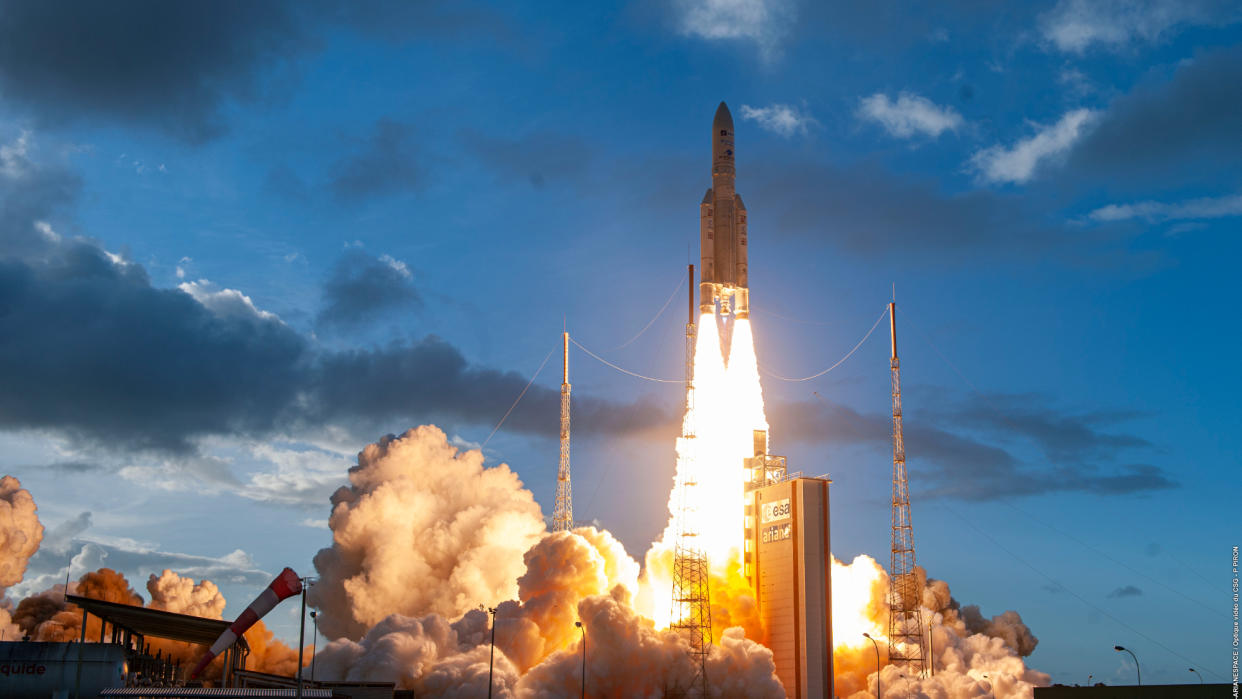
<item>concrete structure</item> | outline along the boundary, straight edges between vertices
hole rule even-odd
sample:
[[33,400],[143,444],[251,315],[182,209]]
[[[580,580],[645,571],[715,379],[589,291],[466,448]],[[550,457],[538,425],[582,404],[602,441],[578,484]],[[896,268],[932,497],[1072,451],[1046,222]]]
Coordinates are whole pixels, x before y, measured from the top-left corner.
[[755,457],[747,461],[753,478],[747,488],[745,572],[753,589],[765,632],[762,643],[773,651],[777,675],[790,698],[803,699],[833,696],[829,498],[827,478],[810,478],[785,472],[784,458],[766,455],[766,433],[755,431]]
[[703,313],[715,313],[716,301],[721,302],[721,313],[730,313],[730,299],[737,318],[748,318],[747,213],[741,198],[735,191],[734,129],[731,115],[725,103],[721,102],[715,115],[712,128],[712,187],[708,189],[700,205],[701,230],[700,309]]
[[1176,685],[1109,686],[1102,684],[1091,686],[1072,686],[1056,685],[1049,687],[1035,687],[1034,692],[1034,699],[1205,699],[1209,697],[1229,697],[1234,696],[1231,684],[1205,684],[1193,683]]

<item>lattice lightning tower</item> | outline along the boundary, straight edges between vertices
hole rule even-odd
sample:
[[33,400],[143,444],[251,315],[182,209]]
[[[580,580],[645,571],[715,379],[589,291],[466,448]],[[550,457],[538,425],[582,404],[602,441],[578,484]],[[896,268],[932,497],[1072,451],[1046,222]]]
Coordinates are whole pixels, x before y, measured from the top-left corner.
[[707,697],[706,661],[711,641],[711,628],[708,560],[699,537],[700,518],[698,514],[699,491],[695,429],[693,371],[695,346],[694,291],[694,265],[689,265],[690,292],[689,317],[686,329],[686,363],[687,407],[679,451],[683,454],[682,481],[679,485],[676,543],[673,576],[671,627],[685,635],[690,644],[695,674],[685,692],[687,697]]
[[889,657],[892,664],[906,669],[907,673],[923,674],[927,665],[923,642],[923,630],[920,607],[922,594],[921,587],[915,573],[915,550],[909,502],[908,482],[904,450],[899,362],[896,343],[895,302],[889,304],[891,344],[893,435],[892,522],[890,584]]
[[563,332],[563,381],[561,389],[560,426],[560,451],[556,497],[553,518],[553,531],[570,531],[573,527],[572,494],[570,472],[570,402],[571,386],[568,379],[568,355],[569,337],[567,332]]

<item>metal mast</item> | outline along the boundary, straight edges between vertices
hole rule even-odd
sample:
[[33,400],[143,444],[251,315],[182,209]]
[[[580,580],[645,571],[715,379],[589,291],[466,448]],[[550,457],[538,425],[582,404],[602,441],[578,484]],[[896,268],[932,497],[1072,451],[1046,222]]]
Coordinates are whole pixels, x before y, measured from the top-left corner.
[[905,668],[907,673],[923,674],[927,665],[923,644],[924,633],[920,611],[922,591],[915,572],[915,550],[910,510],[908,483],[904,449],[899,361],[897,351],[895,325],[895,301],[889,304],[891,340],[891,361],[893,437],[892,517],[890,582],[889,657],[891,664]]
[[671,627],[684,635],[689,642],[695,674],[685,692],[687,697],[707,697],[706,661],[711,641],[709,574],[707,557],[699,538],[698,502],[701,494],[698,488],[697,458],[695,442],[694,387],[695,322],[694,313],[694,266],[689,264],[689,315],[686,327],[686,363],[687,407],[680,444],[683,457],[682,481],[679,485],[679,505],[677,515],[677,532],[673,576]]
[[571,386],[568,379],[568,354],[569,338],[567,330],[563,335],[563,382],[561,388],[560,421],[560,451],[556,497],[553,518],[553,531],[570,531],[573,527],[572,494],[570,472],[570,402]]

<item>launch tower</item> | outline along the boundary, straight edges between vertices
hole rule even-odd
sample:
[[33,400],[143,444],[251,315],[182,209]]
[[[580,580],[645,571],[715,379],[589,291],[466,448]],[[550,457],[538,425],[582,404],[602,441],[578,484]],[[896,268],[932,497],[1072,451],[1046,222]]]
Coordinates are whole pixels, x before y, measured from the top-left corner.
[[903,437],[902,406],[900,388],[900,371],[895,332],[895,302],[889,304],[891,343],[891,364],[893,431],[893,461],[890,584],[889,657],[892,664],[905,669],[906,673],[922,675],[926,668],[926,658],[923,645],[923,629],[920,610],[922,593],[915,571],[915,550],[910,510],[908,484]]
[[572,495],[570,473],[570,400],[571,386],[568,380],[568,346],[569,340],[567,330],[563,335],[563,381],[561,389],[560,420],[560,449],[557,488],[553,517],[553,531],[570,531],[573,526]]
[[678,485],[677,534],[673,574],[671,627],[684,635],[689,642],[695,674],[685,692],[686,697],[707,697],[706,661],[712,637],[710,608],[709,567],[705,550],[699,538],[701,522],[698,514],[701,495],[695,445],[694,382],[695,325],[694,318],[694,265],[689,265],[689,315],[686,327],[686,366],[687,408],[678,450],[685,460],[681,472],[682,481]]

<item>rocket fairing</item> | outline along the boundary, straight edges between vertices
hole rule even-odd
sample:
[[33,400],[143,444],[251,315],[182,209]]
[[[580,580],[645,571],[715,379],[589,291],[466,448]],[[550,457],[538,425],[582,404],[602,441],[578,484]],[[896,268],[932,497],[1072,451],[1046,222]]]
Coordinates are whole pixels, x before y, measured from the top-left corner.
[[736,318],[747,318],[749,313],[747,255],[747,213],[741,198],[735,191],[734,130],[732,117],[725,103],[721,102],[716,112],[712,127],[712,187],[707,190],[700,206],[700,232],[701,254],[700,279],[700,312],[714,314],[718,300],[722,314],[729,314],[731,302]]

